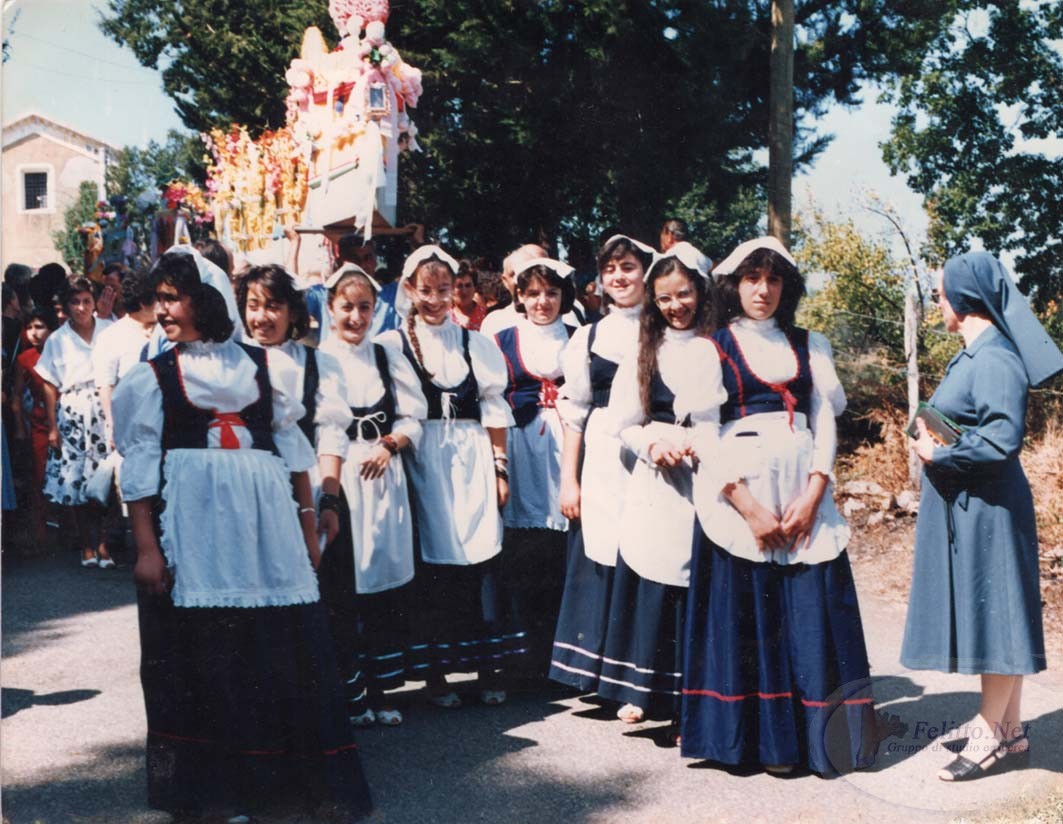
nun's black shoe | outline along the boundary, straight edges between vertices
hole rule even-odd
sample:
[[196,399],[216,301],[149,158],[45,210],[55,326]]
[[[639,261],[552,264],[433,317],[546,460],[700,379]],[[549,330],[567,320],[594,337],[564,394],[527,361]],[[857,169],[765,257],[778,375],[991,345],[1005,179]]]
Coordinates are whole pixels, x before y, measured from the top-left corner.
[[1006,746],[1001,742],[993,751],[977,762],[960,755],[938,772],[938,779],[949,782],[973,780],[984,776],[1007,757],[1008,753]]

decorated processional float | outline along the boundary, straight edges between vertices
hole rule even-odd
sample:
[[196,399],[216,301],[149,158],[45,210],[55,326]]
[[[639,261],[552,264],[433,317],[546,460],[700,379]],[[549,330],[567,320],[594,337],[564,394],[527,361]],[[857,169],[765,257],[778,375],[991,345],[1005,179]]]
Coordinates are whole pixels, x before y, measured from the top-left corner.
[[418,149],[415,126],[408,113],[422,95],[421,71],[407,64],[385,36],[389,9],[388,0],[330,0],[329,11],[341,39],[331,51],[318,27],[309,27],[304,33],[300,53],[287,70],[286,126],[253,139],[241,125],[203,135],[209,153],[207,188],[218,236],[242,252],[276,248],[287,226],[299,232],[333,235],[356,229],[368,237],[389,230],[396,220],[399,152]]
[[83,222],[78,228],[83,248],[82,270],[87,277],[99,283],[103,277],[103,271],[109,264],[120,263],[132,269],[149,264],[174,243],[188,243],[208,237],[213,227],[213,216],[204,194],[194,183],[176,179],[156,189],[146,189],[134,198],[118,195],[97,202],[93,219]]

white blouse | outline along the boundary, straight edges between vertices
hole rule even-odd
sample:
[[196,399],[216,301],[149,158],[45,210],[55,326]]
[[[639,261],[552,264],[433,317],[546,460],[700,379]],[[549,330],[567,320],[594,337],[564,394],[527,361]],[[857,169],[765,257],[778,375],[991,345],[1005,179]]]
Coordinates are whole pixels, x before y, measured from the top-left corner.
[[560,360],[562,352],[569,342],[568,329],[560,317],[552,323],[544,325],[537,325],[521,315],[516,325],[521,360],[528,371],[537,376],[555,380],[562,375]]
[[[835,506],[830,484],[817,510],[809,542],[776,550],[760,550],[748,525],[722,493],[727,484],[744,481],[754,499],[781,518],[789,505],[807,488],[809,475],[815,471],[831,477],[837,440],[835,416],[845,409],[845,393],[836,374],[828,341],[819,333],[809,332],[809,353],[812,387],[808,416],[796,411],[792,421],[786,411],[760,413],[727,422],[720,429],[718,439],[695,443],[695,450],[701,462],[695,481],[694,499],[702,527],[711,540],[735,556],[756,562],[770,562],[782,565],[826,562],[838,556],[846,547],[851,532]],[[796,353],[774,319],[760,321],[742,317],[730,326],[747,366],[764,382],[785,383],[795,376],[798,369]]]
[[637,357],[629,357],[621,365],[614,380],[610,403],[607,414],[610,428],[618,434],[622,442],[643,461],[650,463],[649,448],[655,441],[668,440],[681,449],[697,441],[708,457],[719,430],[719,408],[727,399],[717,350],[711,341],[692,330],[676,330],[668,328],[658,352],[658,369],[662,381],[675,394],[674,407],[677,425],[689,417],[691,426],[685,427],[647,420],[647,411],[643,409],[639,391]]
[[94,378],[92,354],[102,332],[112,325],[111,321],[95,318],[92,338],[88,343],[71,328],[69,322],[63,324],[47,338],[35,368],[39,376],[56,387],[60,393],[69,391],[78,385],[92,382]]
[[[158,495],[162,454],[163,406],[162,392],[150,363],[138,363],[118,385],[112,400],[115,420],[115,443],[124,460],[120,481],[123,501],[134,501]],[[238,412],[253,403],[259,396],[255,364],[237,343],[230,340],[223,342],[192,342],[182,346],[178,359],[184,391],[188,401],[198,407],[225,412]],[[316,464],[315,452],[297,425],[305,413],[301,400],[300,370],[284,352],[272,350],[266,354],[272,393],[274,443],[290,472],[306,471]],[[250,448],[253,440],[247,428],[236,426],[232,428],[242,448]],[[208,448],[220,448],[221,429],[211,428],[208,432]]]
[[[508,372],[504,358],[495,344],[479,332],[469,331],[469,350],[480,399],[481,425],[486,428],[507,428],[514,424],[511,410],[503,396],[508,380]],[[415,315],[414,322],[421,353],[423,368],[431,374],[433,383],[440,388],[449,388],[459,385],[469,372],[462,348],[462,329],[448,317],[442,324],[436,326],[425,323]],[[402,352],[402,338],[399,330],[389,330],[376,338],[379,343]]]
[[[370,407],[383,397],[385,390],[377,366],[373,345],[368,335],[357,345],[344,342],[338,335],[331,335],[318,350],[318,357],[325,355],[338,364],[342,373],[344,392],[343,400],[349,416],[351,407]],[[427,403],[422,392],[419,379],[400,349],[384,346],[395,402],[395,420],[392,427],[392,435],[402,435],[409,439],[413,449],[419,444],[423,430],[420,421],[427,416]]]
[[[589,367],[589,337],[591,329],[589,325],[578,328],[562,354],[561,365],[565,378],[565,383],[561,390],[558,408],[566,426],[575,431],[582,432],[592,407],[592,395]],[[593,352],[614,363],[622,364],[629,356],[633,356],[637,348],[641,304],[633,307],[622,308],[615,306],[611,307],[608,315],[598,323]]]
[[[344,399],[346,392],[346,382],[342,369],[334,357],[318,349],[316,353],[319,379],[316,395],[315,427],[317,454],[342,457],[346,457],[348,441],[346,431],[352,420],[349,408]],[[290,357],[299,370],[300,401],[303,396],[302,388],[304,384],[307,353],[307,347],[299,342],[289,340],[275,347],[269,347],[269,351],[280,351]]]
[[[846,407],[846,396],[835,369],[830,342],[819,332],[809,331],[809,358],[813,386],[807,425],[813,436],[813,450],[811,472],[820,472],[832,478],[837,442],[836,416],[840,415]],[[797,375],[797,359],[788,339],[774,318],[759,320],[743,317],[733,322],[730,327],[749,368],[766,383],[783,383]],[[723,426],[721,435],[725,436],[734,426],[735,421]]]
[[140,361],[140,357],[151,336],[152,328],[146,331],[142,323],[127,315],[103,330],[93,348],[92,355],[96,387],[113,387]]

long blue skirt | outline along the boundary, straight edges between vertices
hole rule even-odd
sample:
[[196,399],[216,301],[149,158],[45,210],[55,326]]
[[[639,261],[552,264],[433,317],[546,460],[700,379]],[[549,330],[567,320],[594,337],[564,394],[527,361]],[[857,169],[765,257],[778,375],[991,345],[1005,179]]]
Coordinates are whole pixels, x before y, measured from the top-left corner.
[[555,634],[549,675],[550,679],[584,692],[594,692],[598,690],[615,568],[591,561],[585,554],[581,528],[578,521],[573,521],[569,526],[565,581]]
[[742,560],[709,542],[694,555],[688,605],[681,724],[681,755],[733,764],[802,765],[824,775],[842,774],[873,764],[877,749],[876,726],[868,663],[858,604],[847,553],[823,564],[783,566]]
[[368,813],[372,806],[344,705],[324,609],[320,603],[254,608],[183,608],[174,606],[169,596],[139,595],[138,606],[141,647],[141,677],[146,705],[148,801],[151,807],[177,813],[210,812],[216,809],[245,813],[268,811],[272,804],[304,803],[309,808],[324,804],[336,810],[337,820],[354,821]]
[[659,583],[640,577],[620,557],[617,564],[610,607],[609,622],[598,691],[601,697],[641,707],[648,717],[678,721],[682,671],[682,640],[687,594],[686,588]]

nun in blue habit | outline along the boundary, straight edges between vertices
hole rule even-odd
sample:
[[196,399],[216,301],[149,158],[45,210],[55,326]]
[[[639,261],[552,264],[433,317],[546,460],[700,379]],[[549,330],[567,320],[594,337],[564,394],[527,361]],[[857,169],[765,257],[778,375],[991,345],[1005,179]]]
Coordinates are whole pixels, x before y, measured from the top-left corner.
[[933,440],[922,424],[914,447],[925,467],[915,538],[914,572],[901,658],[905,667],[980,675],[982,698],[979,714],[955,733],[961,751],[937,776],[945,781],[975,779],[1000,762],[1027,759],[1030,743],[1023,731],[1020,713],[1022,677],[1046,669],[1041,610],[1035,513],[1030,488],[1019,459],[1024,433],[1028,391],[1063,370],[1063,355],[1044,330],[1002,264],[988,253],[976,252],[953,258],[946,263],[937,297],[947,331],[963,335],[965,348],[953,358],[929,404],[963,428],[959,439],[946,447]]

